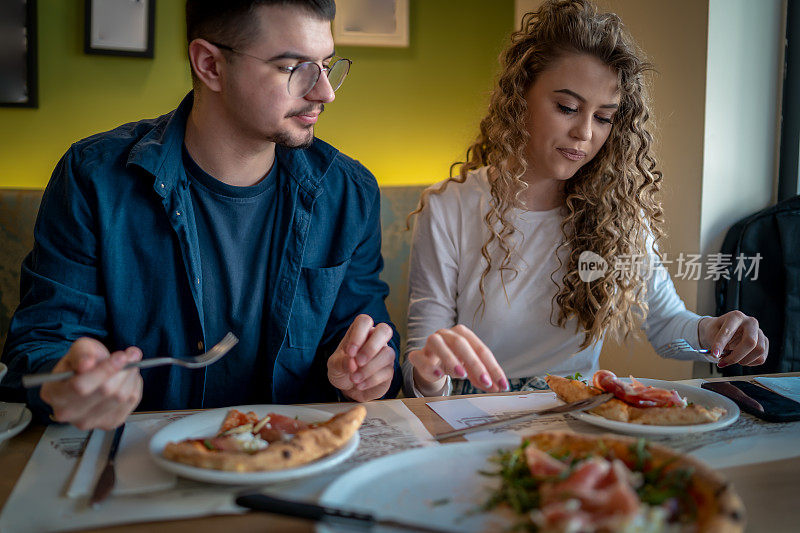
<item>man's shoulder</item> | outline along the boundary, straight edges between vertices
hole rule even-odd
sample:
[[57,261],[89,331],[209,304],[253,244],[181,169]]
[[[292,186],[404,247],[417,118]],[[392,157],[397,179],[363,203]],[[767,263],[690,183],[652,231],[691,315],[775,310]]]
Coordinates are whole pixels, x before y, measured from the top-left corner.
[[329,186],[337,182],[345,186],[353,186],[370,191],[377,191],[378,185],[376,178],[361,162],[356,159],[345,154],[323,140],[315,138],[314,142],[309,149],[325,154],[330,160],[330,165],[327,170],[326,175],[326,185]]
[[108,131],[97,133],[73,143],[70,150],[82,163],[101,160],[115,160],[122,156],[126,158],[131,149],[140,141],[155,130],[164,128],[171,113],[159,117],[146,119],[120,125]]

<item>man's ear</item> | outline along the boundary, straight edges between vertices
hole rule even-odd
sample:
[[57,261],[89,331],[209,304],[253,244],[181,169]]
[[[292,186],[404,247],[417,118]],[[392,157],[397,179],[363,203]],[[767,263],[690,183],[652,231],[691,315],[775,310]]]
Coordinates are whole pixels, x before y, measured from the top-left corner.
[[188,48],[189,58],[193,70],[197,78],[212,91],[217,92],[221,91],[221,78],[220,74],[222,66],[227,62],[220,49],[204,39],[199,38],[190,42]]

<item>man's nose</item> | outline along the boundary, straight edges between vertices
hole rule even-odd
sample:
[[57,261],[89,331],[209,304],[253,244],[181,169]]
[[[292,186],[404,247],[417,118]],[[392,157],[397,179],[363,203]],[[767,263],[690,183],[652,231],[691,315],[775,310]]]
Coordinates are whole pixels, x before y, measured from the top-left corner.
[[335,97],[335,93],[331,85],[327,75],[323,71],[320,75],[316,83],[304,98],[316,102],[328,103],[333,101]]

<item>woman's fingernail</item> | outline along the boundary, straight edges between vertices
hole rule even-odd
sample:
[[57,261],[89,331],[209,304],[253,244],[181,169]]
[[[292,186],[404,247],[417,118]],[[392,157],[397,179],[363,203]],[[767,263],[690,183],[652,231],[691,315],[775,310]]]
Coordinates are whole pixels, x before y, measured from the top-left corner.
[[467,374],[463,366],[461,365],[456,365],[454,368],[454,373],[457,377],[461,379],[466,378]]
[[484,386],[488,387],[492,387],[492,382],[488,374],[487,373],[483,373],[480,377],[481,382]]
[[500,390],[506,392],[510,389],[508,381],[505,378],[501,378],[498,382],[498,386]]
[[718,348],[714,348],[713,352],[713,356],[715,357],[719,357],[721,354],[720,350]]
[[443,372],[439,369],[438,368],[434,370],[433,373],[436,378],[440,378],[443,376]]

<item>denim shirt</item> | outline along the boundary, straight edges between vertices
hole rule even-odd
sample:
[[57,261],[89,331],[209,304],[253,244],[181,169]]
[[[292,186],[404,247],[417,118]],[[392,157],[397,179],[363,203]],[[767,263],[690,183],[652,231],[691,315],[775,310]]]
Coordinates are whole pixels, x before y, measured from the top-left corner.
[[[4,397],[23,399],[20,378],[23,373],[49,371],[79,336],[98,338],[112,351],[138,345],[146,358],[170,355],[196,355],[220,339],[207,339],[203,331],[202,280],[198,242],[187,177],[182,160],[185,125],[194,98],[191,92],[175,111],[155,119],[128,124],[77,142],[60,160],[45,191],[34,231],[35,245],[22,264],[20,305],[13,316],[2,359],[10,368],[1,390]],[[354,319],[360,312],[370,315],[375,322],[391,323],[384,302],[389,287],[378,278],[383,266],[379,214],[379,190],[375,178],[363,166],[317,138],[308,149],[275,148],[290,177],[281,189],[269,260],[268,301],[263,325],[269,351],[258,365],[272,365],[271,398],[276,404],[334,401],[342,396],[328,381],[326,363]],[[213,365],[198,371],[173,366],[141,370],[145,389],[138,410],[203,408],[206,374],[215,370]],[[34,388],[24,398],[40,416],[51,412]],[[386,397],[395,397],[402,381],[396,355],[394,377]],[[396,331],[389,345],[399,354],[399,336]],[[227,383],[225,387],[241,387],[247,384]]]

